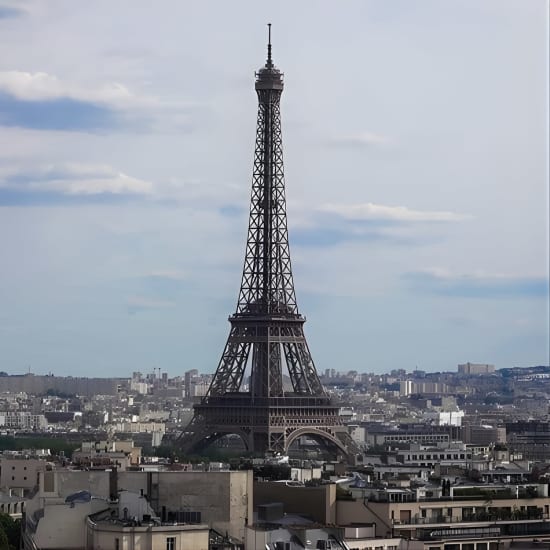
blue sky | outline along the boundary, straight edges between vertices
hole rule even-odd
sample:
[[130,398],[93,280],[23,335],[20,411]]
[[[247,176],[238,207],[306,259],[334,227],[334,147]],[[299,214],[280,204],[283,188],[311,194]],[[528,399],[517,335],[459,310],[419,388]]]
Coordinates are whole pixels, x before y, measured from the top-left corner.
[[229,330],[227,318],[235,309],[245,244],[256,116],[254,73],[265,61],[266,22],[273,22],[274,60],[285,74],[282,108],[290,240],[299,309],[307,317],[306,334],[318,370],[388,371],[395,368],[451,371],[465,361],[494,363],[498,367],[549,364],[548,219],[548,0],[499,0],[300,2],[223,2],[163,2],[161,7],[142,0],[81,2],[69,0],[0,0],[0,49],[0,103],[0,371],[85,375],[125,375],[158,367],[175,376],[193,368],[214,372]]

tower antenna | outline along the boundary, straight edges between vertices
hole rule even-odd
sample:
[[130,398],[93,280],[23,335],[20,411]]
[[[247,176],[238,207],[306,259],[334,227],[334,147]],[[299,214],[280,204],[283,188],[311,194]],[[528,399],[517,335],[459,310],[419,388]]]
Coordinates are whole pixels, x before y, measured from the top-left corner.
[[268,23],[268,50],[267,65],[268,67],[272,67],[273,63],[272,62],[272,58],[271,31],[271,23]]

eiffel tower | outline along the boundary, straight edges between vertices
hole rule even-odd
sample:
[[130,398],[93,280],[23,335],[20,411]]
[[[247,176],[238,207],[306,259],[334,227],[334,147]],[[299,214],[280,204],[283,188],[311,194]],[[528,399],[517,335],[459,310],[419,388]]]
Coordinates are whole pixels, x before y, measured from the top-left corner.
[[[255,453],[287,453],[290,446],[300,436],[306,435],[346,456],[354,445],[339,415],[339,408],[334,405],[321,384],[303,332],[305,318],[299,313],[295,294],[288,240],[280,109],[280,100],[283,89],[283,75],[272,61],[270,24],[266,64],[256,73],[255,89],[258,97],[258,109],[249,224],[243,273],[236,311],[229,319],[231,328],[222,356],[206,396],[194,407],[194,418],[177,440],[177,445],[185,452],[199,452],[225,434],[239,434],[248,450]],[[283,383],[284,366],[289,376],[293,391],[287,391]],[[242,390],[245,372],[251,372],[248,391]]]

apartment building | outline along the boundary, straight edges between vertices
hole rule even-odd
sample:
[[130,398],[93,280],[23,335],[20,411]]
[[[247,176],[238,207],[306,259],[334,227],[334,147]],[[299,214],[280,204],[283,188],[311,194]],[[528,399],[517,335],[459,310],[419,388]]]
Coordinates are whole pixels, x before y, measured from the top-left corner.
[[2,411],[0,414],[0,426],[8,429],[27,430],[42,430],[48,427],[48,422],[43,414],[33,414],[27,411]]
[[[117,548],[121,550],[137,549],[147,538],[163,544],[147,547],[174,550],[185,548],[204,548],[205,529],[214,529],[225,538],[235,541],[234,548],[244,542],[245,528],[252,517],[252,471],[190,472],[90,471],[58,470],[40,472],[38,490],[27,503],[23,529],[25,542],[24,549],[49,548],[89,548],[85,540],[95,540],[93,548]],[[126,493],[135,495],[134,499],[123,497]],[[177,524],[179,529],[169,529],[172,524]],[[188,528],[180,528],[183,524],[194,525]],[[113,514],[114,504],[119,507]]]
[[501,550],[510,548],[513,541],[523,540],[528,541],[550,539],[550,501],[547,484],[500,485],[474,484],[447,487],[444,491],[435,491],[431,494],[424,492],[423,497],[411,490],[383,489],[363,497],[337,501],[337,522],[374,522],[377,536],[402,537],[408,541],[407,548],[418,550]]

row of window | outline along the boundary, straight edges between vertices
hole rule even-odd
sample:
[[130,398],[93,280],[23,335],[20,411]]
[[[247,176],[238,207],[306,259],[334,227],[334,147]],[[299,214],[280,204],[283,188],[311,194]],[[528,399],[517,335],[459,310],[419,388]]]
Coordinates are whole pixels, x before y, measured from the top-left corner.
[[[166,550],[176,550],[176,537],[167,537],[166,540]],[[119,538],[115,538],[115,550],[122,550],[122,547],[121,542]]]
[[411,456],[413,461],[420,460],[445,460],[472,459],[471,455],[467,455],[463,453],[456,453],[454,454],[428,454],[424,455],[420,454],[407,455],[407,460],[411,461]]

